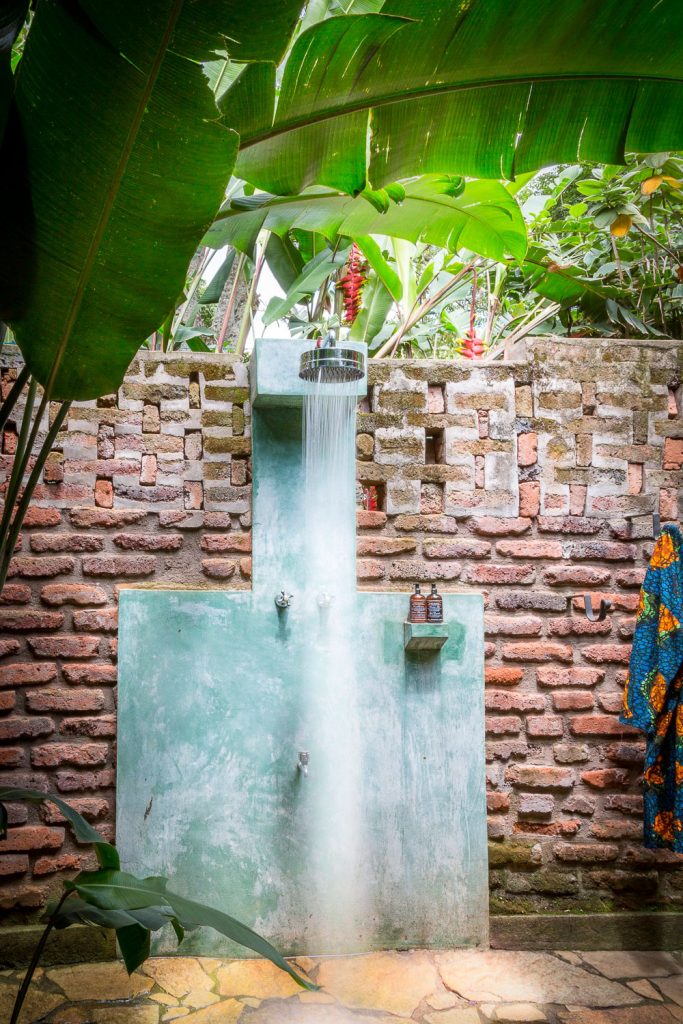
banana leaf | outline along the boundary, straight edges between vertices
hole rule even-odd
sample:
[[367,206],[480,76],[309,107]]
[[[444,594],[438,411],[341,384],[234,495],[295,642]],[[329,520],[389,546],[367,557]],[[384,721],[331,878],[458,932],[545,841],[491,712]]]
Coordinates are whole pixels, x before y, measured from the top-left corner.
[[[18,122],[9,157],[24,150],[31,197],[30,220],[3,239],[0,248],[0,317],[11,324],[30,371],[55,399],[90,399],[116,390],[136,349],[166,316],[182,288],[190,258],[221,203],[237,150],[237,135],[220,122],[214,94],[200,64],[223,51],[240,61],[279,61],[300,10],[300,0],[264,0],[257,19],[244,0],[159,0],[143,8],[132,0],[79,0],[79,4],[40,0],[17,73],[15,96]],[[28,279],[32,283],[28,295],[17,286]]]
[[384,327],[394,300],[382,281],[378,276],[372,276],[364,286],[362,294],[362,307],[348,334],[351,340],[363,342],[371,346],[373,341]]
[[329,276],[340,268],[345,262],[349,246],[334,252],[328,248],[320,253],[304,266],[301,272],[291,285],[284,297],[273,297],[268,304],[263,316],[263,324],[267,326],[279,319],[283,318],[291,309],[303,299],[312,295]]
[[403,183],[404,197],[401,203],[389,201],[383,213],[361,195],[353,198],[343,193],[316,188],[294,197],[263,194],[231,201],[225,205],[204,239],[205,244],[215,248],[229,244],[251,256],[260,230],[266,229],[280,236],[297,229],[322,233],[331,241],[338,236],[353,238],[371,235],[383,235],[442,246],[453,251],[464,248],[493,259],[502,260],[509,254],[519,261],[525,257],[527,243],[526,225],[517,202],[500,182],[481,180],[468,182],[459,195],[452,178],[441,175],[425,175]]
[[0,7],[0,141],[3,136],[8,112],[12,97],[13,89],[13,77],[11,71],[11,62],[12,48],[25,20],[28,10],[29,4],[28,0],[5,0]]
[[683,148],[683,4],[678,0],[659,0],[655,8],[636,0],[575,0],[561,4],[539,0],[475,0],[386,0],[380,13],[328,19],[303,32],[294,45],[284,70],[274,119],[243,134],[236,173],[263,189],[276,194],[295,194],[312,184],[322,184],[351,194],[414,174],[416,170],[501,179],[551,164],[580,161],[623,163],[625,151],[666,151]]
[[235,250],[231,248],[225,256],[223,261],[211,280],[200,295],[199,300],[199,304],[210,304],[217,303],[220,299],[231,272],[235,257]]

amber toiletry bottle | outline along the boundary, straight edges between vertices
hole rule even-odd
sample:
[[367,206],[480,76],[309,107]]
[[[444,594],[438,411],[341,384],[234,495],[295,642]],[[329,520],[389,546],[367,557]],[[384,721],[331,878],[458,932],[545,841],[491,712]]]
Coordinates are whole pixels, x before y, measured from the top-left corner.
[[410,600],[409,621],[415,623],[422,623],[427,621],[427,597],[421,593],[419,584],[415,584],[415,592],[411,595]]
[[431,592],[427,599],[427,621],[431,623],[439,623],[443,622],[443,598],[438,594],[436,584],[432,583],[431,588]]

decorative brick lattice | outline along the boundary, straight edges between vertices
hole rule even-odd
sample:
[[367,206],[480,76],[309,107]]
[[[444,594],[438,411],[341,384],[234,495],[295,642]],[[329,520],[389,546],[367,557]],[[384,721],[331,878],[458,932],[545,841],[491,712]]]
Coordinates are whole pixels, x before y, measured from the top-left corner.
[[[683,902],[683,879],[675,856],[641,848],[640,737],[617,722],[639,588],[652,545],[652,511],[671,521],[680,517],[683,477],[682,344],[534,341],[520,362],[485,365],[424,361],[383,361],[371,365],[369,394],[358,418],[358,483],[373,488],[380,507],[358,511],[358,574],[360,587],[407,590],[412,582],[438,580],[443,589],[476,589],[485,593],[488,792],[492,910],[505,913],[669,906]],[[224,357],[149,354],[135,360],[119,395],[73,406],[26,521],[0,608],[0,760],[4,782],[54,790],[66,796],[110,837],[113,833],[117,592],[123,586],[250,586],[250,419],[247,368]],[[34,913],[54,889],[61,873],[90,863],[89,855],[73,844],[55,810],[36,811],[12,807],[12,829],[0,856],[0,905],[15,915]],[[590,623],[582,612],[582,593],[610,596],[615,609],[603,622]],[[16,423],[8,423],[3,440],[2,474],[7,474],[16,441]],[[3,378],[6,391],[17,369],[10,367]]]

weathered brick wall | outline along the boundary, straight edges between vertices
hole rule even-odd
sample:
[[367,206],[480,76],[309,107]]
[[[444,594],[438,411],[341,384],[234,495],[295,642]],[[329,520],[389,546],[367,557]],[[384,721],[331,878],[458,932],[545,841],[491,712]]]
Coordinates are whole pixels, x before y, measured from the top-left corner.
[[[359,583],[366,588],[408,589],[411,582],[438,580],[444,589],[483,589],[487,606],[486,704],[492,910],[507,912],[663,907],[682,902],[683,878],[674,855],[644,851],[641,845],[640,737],[616,721],[639,588],[652,545],[652,510],[671,521],[680,517],[683,452],[682,345],[537,341],[514,363],[483,366],[424,361],[387,361],[371,365],[369,398],[358,418],[359,487],[375,486],[381,504],[377,511],[359,511]],[[3,781],[57,790],[111,835],[114,799],[116,596],[121,585],[249,586],[249,412],[246,368],[218,356],[148,356],[136,360],[119,395],[73,408],[24,529],[1,610],[0,689]],[[7,852],[0,855],[0,901],[15,916],[40,906],[64,870],[87,862],[54,813],[16,810]],[[579,594],[609,595],[615,611],[599,624],[585,619]],[[11,424],[2,445],[6,472],[15,436]]]

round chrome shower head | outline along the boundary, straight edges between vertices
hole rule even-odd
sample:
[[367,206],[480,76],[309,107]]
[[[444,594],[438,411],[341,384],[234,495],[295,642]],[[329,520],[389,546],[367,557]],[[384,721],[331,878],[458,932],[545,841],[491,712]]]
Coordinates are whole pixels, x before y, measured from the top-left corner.
[[299,376],[304,380],[314,383],[324,383],[339,384],[361,380],[365,372],[365,357],[363,353],[354,349],[335,347],[321,347],[308,350],[301,354]]

